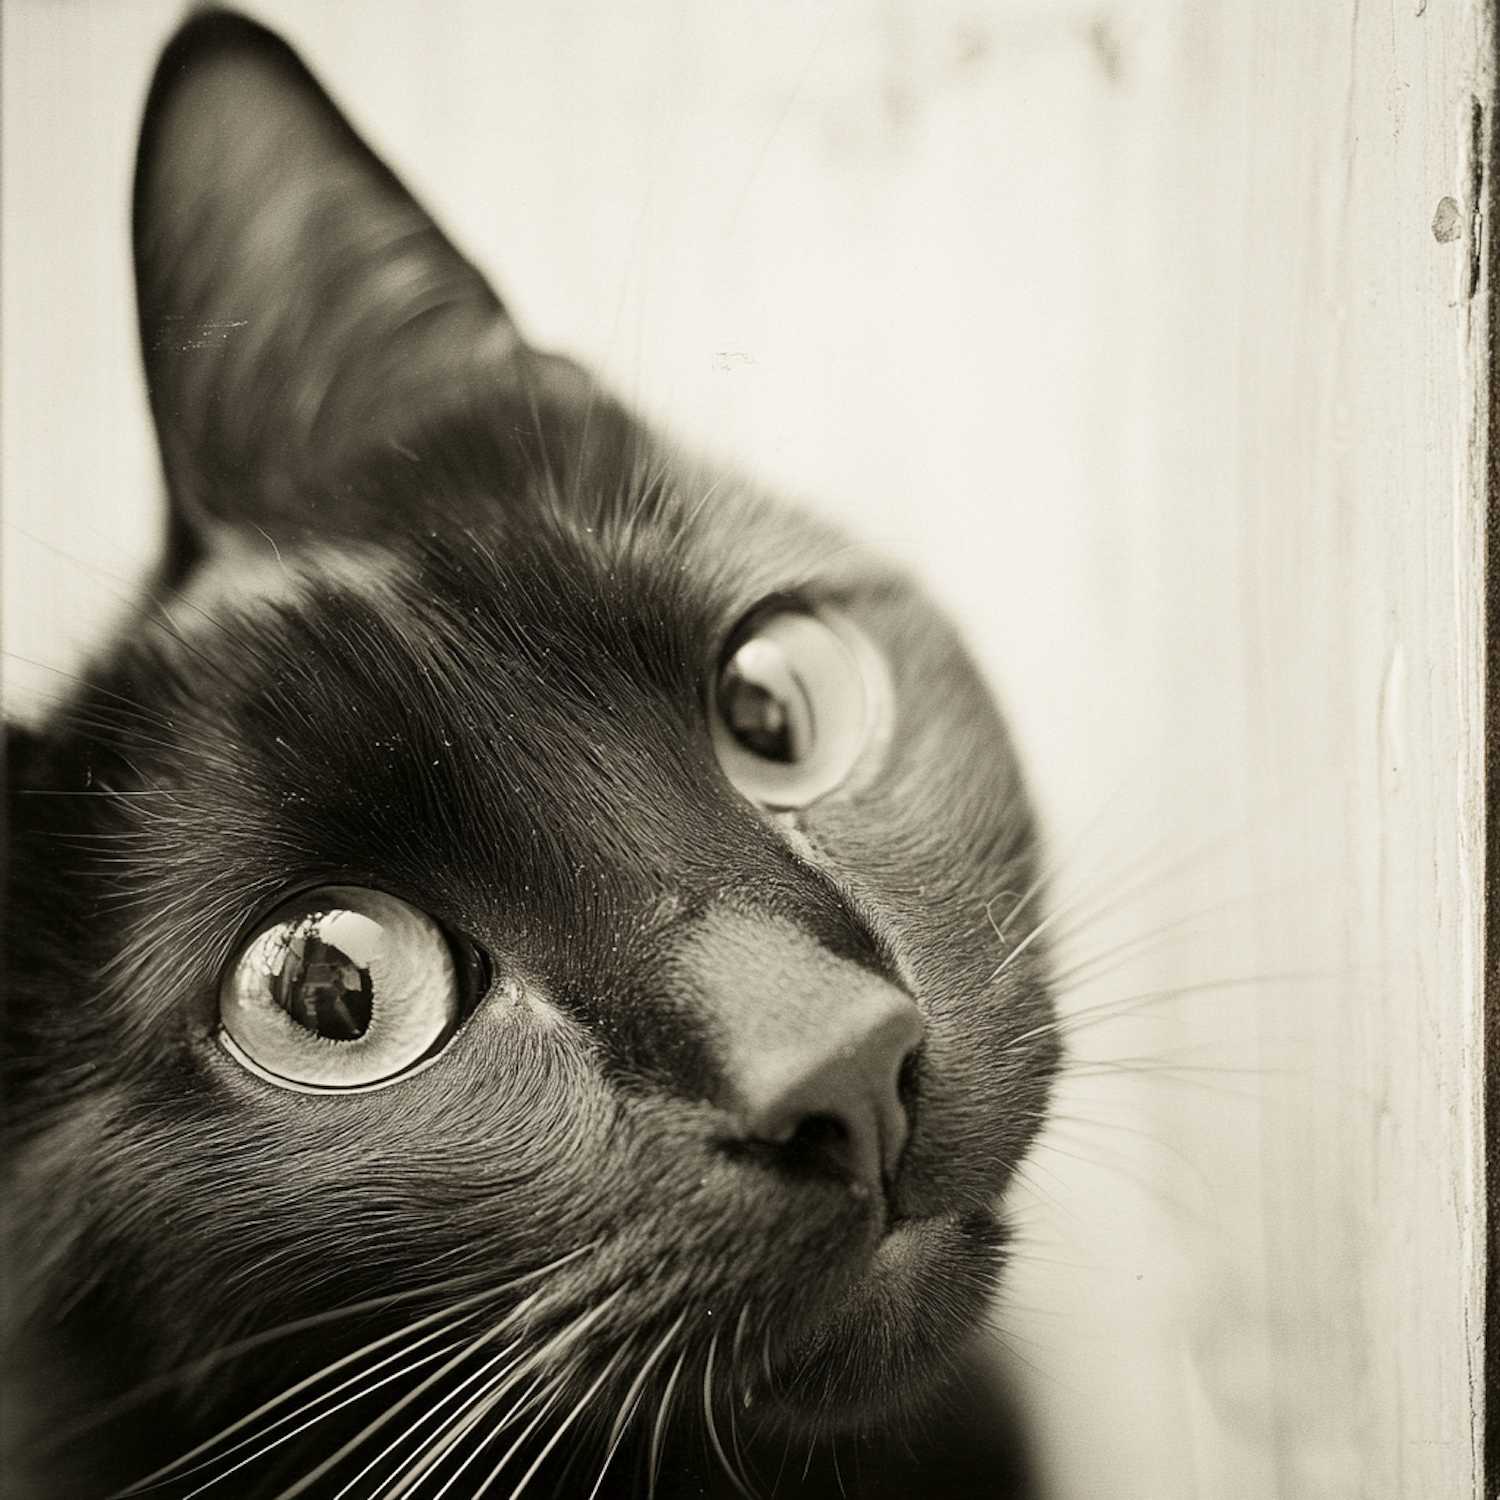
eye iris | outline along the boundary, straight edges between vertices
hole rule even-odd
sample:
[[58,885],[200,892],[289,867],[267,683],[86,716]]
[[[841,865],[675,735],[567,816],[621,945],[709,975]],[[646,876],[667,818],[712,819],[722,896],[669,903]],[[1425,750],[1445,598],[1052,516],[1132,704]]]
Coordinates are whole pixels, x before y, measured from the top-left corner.
[[274,1084],[310,1092],[381,1087],[439,1054],[487,985],[485,964],[467,940],[451,941],[431,917],[410,904],[376,889],[327,885],[274,911],[224,972],[219,995],[220,1044],[243,1067]]
[[358,1039],[368,1031],[373,1015],[374,988],[370,971],[332,943],[323,940],[317,930],[324,914],[315,914],[284,929],[286,947],[280,965],[271,971],[271,995],[277,1005],[302,1026],[330,1040],[345,1041]]

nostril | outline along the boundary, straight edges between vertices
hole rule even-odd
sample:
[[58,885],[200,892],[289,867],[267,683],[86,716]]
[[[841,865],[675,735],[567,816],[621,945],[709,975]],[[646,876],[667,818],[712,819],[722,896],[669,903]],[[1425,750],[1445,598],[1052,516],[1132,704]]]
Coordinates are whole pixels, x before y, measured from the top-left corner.
[[753,1136],[741,1143],[744,1149],[782,1171],[797,1177],[823,1177],[844,1180],[861,1175],[857,1149],[849,1126],[835,1114],[821,1113],[806,1116],[787,1132],[775,1138]]
[[920,1065],[921,1049],[919,1045],[914,1047],[903,1057],[897,1073],[897,1093],[904,1109],[909,1109],[918,1092],[918,1077]]
[[807,1117],[798,1124],[786,1146],[787,1156],[794,1158],[831,1158],[837,1166],[843,1167],[850,1136],[849,1130],[843,1121],[834,1115],[820,1114]]

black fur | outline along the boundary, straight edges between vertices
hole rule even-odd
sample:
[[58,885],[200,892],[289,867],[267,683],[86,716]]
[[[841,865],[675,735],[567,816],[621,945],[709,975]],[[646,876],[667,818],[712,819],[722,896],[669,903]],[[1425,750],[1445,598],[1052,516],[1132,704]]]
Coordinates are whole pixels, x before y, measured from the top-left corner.
[[[520,1361],[512,1423],[497,1415],[435,1470],[426,1493],[473,1456],[450,1495],[472,1495],[515,1444],[492,1493],[507,1494],[532,1470],[535,1493],[660,1494],[719,1494],[741,1464],[766,1494],[1019,1494],[1023,1465],[993,1401],[952,1392],[1005,1252],[996,1203],[1042,1120],[1056,1049],[1036,918],[1033,822],[1003,727],[953,632],[899,573],[741,483],[706,476],[633,421],[576,366],[525,346],[493,293],[356,137],[284,44],[244,19],[216,12],[191,20],[165,52],[147,108],[134,202],[143,348],[175,518],[155,604],[40,731],[11,735],[6,986],[12,1480],[19,1495],[101,1497],[176,1461],[304,1379],[308,1387],[166,1475],[152,1495],[370,1495],[422,1451],[486,1360]],[[287,1092],[243,1071],[216,1041],[218,979],[251,926],[293,891],[337,882],[392,892],[486,955],[494,981],[436,1065],[387,1089],[341,1096]],[[884,1201],[782,1152],[751,1149],[726,1120],[712,1007],[683,975],[689,945],[724,921],[884,978],[915,998],[926,1032],[900,1083],[911,1136]],[[875,778],[792,813],[766,813],[729,786],[710,741],[711,688],[726,639],[769,598],[843,610],[877,646],[892,672],[895,722]],[[382,1469],[378,1454],[425,1413],[430,1419]]]

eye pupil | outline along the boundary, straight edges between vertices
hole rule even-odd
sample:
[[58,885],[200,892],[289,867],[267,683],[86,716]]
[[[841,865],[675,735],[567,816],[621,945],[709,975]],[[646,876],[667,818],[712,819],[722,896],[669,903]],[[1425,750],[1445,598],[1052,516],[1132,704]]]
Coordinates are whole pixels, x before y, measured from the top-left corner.
[[786,643],[765,632],[743,643],[723,666],[718,686],[718,711],[724,727],[738,744],[762,760],[790,767],[806,757],[816,737],[809,694]]
[[791,725],[786,705],[768,689],[735,673],[732,664],[722,690],[722,709],[729,729],[745,747],[765,759],[786,763],[794,760]]
[[272,998],[291,1018],[310,1031],[331,1040],[350,1041],[365,1035],[373,1016],[373,984],[369,969],[356,963],[346,953],[312,933],[304,932],[293,935],[282,967],[271,976]]

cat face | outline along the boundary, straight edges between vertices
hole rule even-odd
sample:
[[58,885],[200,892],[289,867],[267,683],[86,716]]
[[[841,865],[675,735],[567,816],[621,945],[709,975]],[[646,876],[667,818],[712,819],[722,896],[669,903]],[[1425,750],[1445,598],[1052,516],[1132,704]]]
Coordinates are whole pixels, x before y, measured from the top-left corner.
[[160,601],[45,729],[14,743],[9,1001],[20,1350],[75,1407],[123,1401],[145,1384],[175,1426],[117,1439],[121,1482],[208,1444],[172,1481],[268,1495],[311,1473],[346,1480],[409,1429],[400,1461],[482,1478],[514,1452],[516,1480],[567,1425],[599,1455],[694,1424],[730,1407],[763,1434],[852,1429],[922,1405],[972,1331],[992,1290],[1005,1239],[995,1205],[1041,1121],[1055,1050],[1037,923],[1032,821],[1003,726],[953,632],[898,572],[737,480],[703,472],[635,422],[576,365],[529,349],[491,291],[359,140],[283,44],[245,21],[214,14],[190,22],[165,54],[148,107],[135,191],[142,344],[174,512]]

